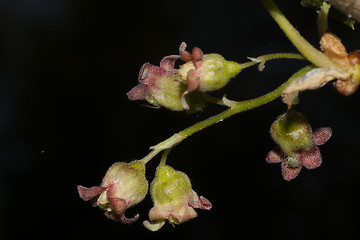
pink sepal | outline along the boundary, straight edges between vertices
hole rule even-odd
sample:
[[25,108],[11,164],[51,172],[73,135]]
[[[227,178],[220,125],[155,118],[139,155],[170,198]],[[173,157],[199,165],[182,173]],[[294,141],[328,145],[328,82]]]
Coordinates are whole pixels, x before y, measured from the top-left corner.
[[322,162],[322,159],[320,151],[316,144],[314,145],[312,149],[304,154],[300,154],[300,162],[302,162],[302,165],[308,169],[312,169],[316,168],[320,166]]
[[297,177],[300,172],[302,167],[300,163],[300,166],[296,168],[293,168],[289,166],[287,161],[283,161],[281,165],[282,174],[283,178],[287,181],[289,181]]
[[100,194],[101,194],[102,191],[106,190],[106,187],[95,187],[87,188],[79,185],[77,188],[80,198],[84,200],[84,201],[88,201],[95,197],[96,196]]

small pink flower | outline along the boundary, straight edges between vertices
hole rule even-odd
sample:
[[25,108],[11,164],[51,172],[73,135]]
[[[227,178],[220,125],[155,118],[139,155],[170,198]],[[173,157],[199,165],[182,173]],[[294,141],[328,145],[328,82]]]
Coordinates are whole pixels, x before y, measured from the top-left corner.
[[105,215],[112,220],[119,221],[129,224],[137,220],[139,216],[138,214],[132,218],[129,219],[125,217],[125,210],[130,207],[142,201],[147,193],[148,187],[148,183],[144,175],[145,169],[144,164],[138,161],[133,161],[135,162],[127,163],[119,162],[112,165],[107,172],[102,182],[101,186],[97,186],[89,188],[81,186],[77,186],[80,198],[86,201],[91,201],[94,207],[98,206],[105,211]]
[[268,153],[266,159],[267,163],[281,163],[282,175],[285,180],[289,181],[297,177],[303,165],[306,169],[312,169],[316,168],[320,166],[322,162],[322,158],[318,146],[323,144],[331,137],[332,133],[331,128],[321,128],[312,133],[312,147],[307,151],[297,151],[292,154],[292,156],[287,155],[278,147]]
[[160,66],[156,66],[149,63],[145,63],[141,68],[139,73],[138,80],[140,84],[134,87],[128,94],[129,99],[134,100],[143,100],[147,98],[152,96],[156,91],[160,90],[158,86],[157,82],[160,77],[168,77],[173,78],[176,74],[178,70],[174,69],[175,61],[181,57],[177,55],[171,55],[163,58],[160,63]]

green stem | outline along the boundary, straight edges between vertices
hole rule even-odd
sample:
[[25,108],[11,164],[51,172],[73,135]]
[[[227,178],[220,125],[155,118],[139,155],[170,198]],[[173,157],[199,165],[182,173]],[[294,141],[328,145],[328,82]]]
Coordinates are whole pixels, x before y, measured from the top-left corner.
[[320,39],[328,30],[328,16],[331,5],[325,1],[324,1],[318,14],[317,22],[317,26]]
[[306,58],[300,54],[290,53],[276,53],[272,54],[269,54],[260,56],[256,58],[247,57],[252,61],[243,63],[240,64],[240,69],[244,69],[248,67],[250,67],[259,63],[260,63],[259,69],[262,70],[264,67],[265,62],[269,60],[280,59],[293,59],[306,60]]
[[236,114],[252,109],[270,102],[281,96],[283,90],[285,86],[295,79],[314,68],[315,67],[311,65],[303,68],[294,74],[284,83],[281,86],[269,93],[257,98],[245,101],[235,103],[232,107],[218,114],[198,123],[179,132],[175,134],[166,140],[152,147],[153,151],[160,151],[171,148],[181,142],[185,139],[193,134],[202,130],[210,126],[222,121],[227,118]]
[[267,9],[270,14],[277,23],[282,30],[293,44],[303,56],[307,58],[310,62],[319,67],[327,68],[330,67],[334,67],[339,68],[339,66],[333,62],[325,55],[321,52],[315,48],[301,36],[299,32],[295,29],[276,5],[272,0],[260,0]]
[[143,162],[145,164],[148,162],[160,152],[163,150],[161,149],[155,149],[153,150],[146,156],[140,160],[139,161]]
[[166,164],[166,160],[169,153],[171,149],[171,148],[164,150],[163,154],[161,158],[161,160],[159,166],[165,166]]
[[[269,54],[260,56],[256,58],[247,57],[251,60],[251,61],[239,64],[240,66],[240,70],[250,67],[254,65],[259,64],[259,70],[261,71],[265,68],[265,63],[270,60],[281,59],[291,59],[306,60],[306,58],[300,54],[290,53],[276,53],[272,54]],[[212,96],[207,93],[203,92],[200,92],[202,96],[203,99],[207,102],[211,103],[225,106],[229,107],[233,106],[237,102],[225,98],[221,99]]]
[[[259,63],[259,70],[262,71],[265,67],[265,63],[270,60],[279,59],[292,59],[307,60],[304,56],[300,54],[290,53],[276,53],[274,54],[269,54],[260,56],[256,58],[252,58],[248,57],[253,63]],[[245,62],[244,64],[246,64]]]

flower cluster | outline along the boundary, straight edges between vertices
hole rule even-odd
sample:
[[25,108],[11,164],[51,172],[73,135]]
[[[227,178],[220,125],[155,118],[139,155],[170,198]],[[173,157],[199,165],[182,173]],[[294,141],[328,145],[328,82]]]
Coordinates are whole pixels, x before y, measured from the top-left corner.
[[[355,92],[360,84],[360,51],[355,51],[348,53],[338,37],[327,31],[320,39],[320,51],[310,45],[286,19],[271,0],[262,0],[263,3],[301,54],[270,54],[255,58],[250,58],[251,62],[241,64],[226,60],[219,54],[204,54],[202,50],[196,47],[192,49],[191,53],[186,50],[187,45],[183,42],[180,46],[178,55],[170,55],[163,58],[158,67],[147,62],[141,67],[138,77],[139,84],[131,89],[127,94],[129,100],[144,100],[157,107],[163,107],[173,111],[184,111],[191,113],[202,109],[206,101],[226,105],[229,109],[192,126],[172,136],[168,139],[152,147],[152,152],[141,160],[128,163],[120,162],[113,164],[106,173],[101,185],[89,188],[81,186],[76,187],[81,199],[91,202],[93,206],[98,206],[108,218],[128,224],[132,223],[139,218],[139,213],[130,219],[125,216],[126,210],[142,201],[149,191],[154,205],[150,210],[148,216],[149,220],[143,221],[143,226],[152,231],[159,231],[167,221],[174,226],[197,217],[196,209],[211,210],[212,204],[204,197],[199,195],[193,190],[189,177],[184,173],[176,170],[166,164],[166,159],[170,149],[192,134],[235,114],[267,103],[281,96],[283,101],[288,107],[287,112],[279,116],[271,126],[270,131],[271,136],[277,146],[267,154],[266,159],[267,163],[281,163],[281,171],[283,177],[287,182],[297,177],[303,167],[307,169],[314,169],[322,165],[322,157],[318,146],[322,145],[330,139],[333,131],[329,128],[320,128],[313,131],[305,115],[294,110],[294,106],[298,101],[298,95],[300,91],[317,89],[334,80],[334,87],[341,94],[347,96]],[[208,93],[222,88],[244,68],[260,63],[259,70],[263,69],[265,61],[279,58],[307,59],[313,64],[298,71],[283,85],[263,96],[246,101],[238,102],[229,100],[224,96],[222,100],[211,97]],[[145,165],[152,157],[164,150],[162,159],[156,170],[155,175],[150,187],[145,175]],[[176,68],[175,63],[179,60],[185,62]],[[321,10],[323,14],[330,9]]]
[[[93,206],[97,206],[104,211],[105,215],[110,219],[124,223],[129,224],[135,221],[139,218],[139,214],[130,219],[124,216],[126,209],[137,204],[144,199],[148,191],[148,182],[145,176],[145,164],[140,161],[134,161],[129,163],[119,162],[112,165],[108,170],[104,177],[101,185],[89,188],[81,186],[77,187],[80,198],[86,201],[90,201]],[[210,202],[202,196],[198,197],[196,193],[192,190],[190,180],[186,174],[161,163],[157,169],[155,174],[155,178],[151,184],[150,193],[154,203],[154,207],[150,210],[149,217],[152,222],[144,221],[144,226],[152,231],[157,231],[163,226],[166,219],[172,224],[180,224],[197,216],[194,208],[210,210],[212,206]]]
[[[164,57],[161,61],[159,67],[146,62],[140,69],[138,80],[140,84],[134,87],[128,94],[129,100],[146,100],[151,104],[157,106],[161,106],[174,111],[182,111],[187,110],[192,112],[202,108],[204,101],[201,93],[218,90],[225,86],[241,69],[240,64],[230,61],[225,60],[220,54],[205,54],[198,48],[194,48],[191,54],[185,50],[187,45],[183,42],[180,46],[179,51],[179,55],[172,55]],[[180,65],[179,69],[175,69],[175,62],[179,59],[183,60],[186,64]]]

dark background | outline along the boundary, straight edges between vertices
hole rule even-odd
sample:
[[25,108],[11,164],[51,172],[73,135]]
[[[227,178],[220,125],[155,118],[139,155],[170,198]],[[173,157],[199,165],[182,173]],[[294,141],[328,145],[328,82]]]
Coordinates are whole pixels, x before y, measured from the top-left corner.
[[[306,114],[314,129],[327,126],[333,128],[333,137],[321,148],[323,165],[315,170],[303,169],[298,178],[288,183],[282,179],[279,165],[269,165],[264,160],[268,151],[275,146],[269,135],[269,126],[286,108],[279,99],[262,107],[233,117],[192,136],[174,149],[169,156],[168,164],[188,174],[196,191],[210,200],[214,206],[211,211],[198,210],[199,217],[174,228],[168,224],[155,234],[143,228],[141,222],[146,219],[152,204],[149,196],[140,204],[126,212],[129,217],[140,212],[140,220],[129,226],[111,221],[78,197],[76,186],[80,184],[89,187],[99,184],[108,167],[114,162],[140,159],[149,152],[148,148],[177,132],[224,109],[211,105],[201,112],[191,115],[146,107],[146,102],[130,102],[125,94],[137,83],[138,70],[145,61],[157,64],[166,55],[177,54],[179,44],[185,40],[190,48],[198,46],[206,53],[221,53],[226,59],[242,62],[247,61],[246,57],[278,52],[297,52],[258,1],[142,1],[2,0],[0,4],[0,233],[0,239],[20,239],[34,237],[38,239],[122,239],[155,238],[217,239],[228,237],[271,239],[313,239],[338,237],[355,239],[358,235],[360,150],[358,138],[360,131],[359,91],[348,97],[340,96],[330,84],[319,90],[303,93],[298,110]],[[243,100],[259,96],[273,90],[306,63],[296,60],[278,60],[268,63],[262,73],[255,67],[244,70],[224,89],[213,94],[220,97],[226,92],[229,99]],[[278,5],[293,24],[314,46],[319,47],[315,12],[301,7],[298,1],[279,1]],[[355,31],[331,20],[331,29],[339,35],[349,51],[357,48],[360,37],[358,23]],[[159,157],[148,163],[147,177],[151,182]]]

